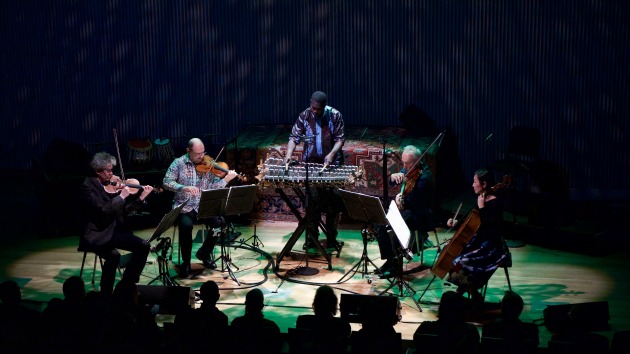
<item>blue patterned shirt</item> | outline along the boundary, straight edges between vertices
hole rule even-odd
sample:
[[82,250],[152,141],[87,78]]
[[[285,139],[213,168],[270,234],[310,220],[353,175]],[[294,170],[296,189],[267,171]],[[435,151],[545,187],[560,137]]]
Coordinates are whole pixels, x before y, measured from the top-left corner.
[[182,189],[187,186],[193,186],[198,187],[201,191],[215,189],[224,188],[227,184],[224,180],[217,177],[210,173],[200,173],[195,169],[195,165],[189,158],[188,153],[172,161],[167,171],[163,180],[163,187],[168,190],[175,192],[173,203],[174,207],[188,200],[186,206],[182,209],[182,213],[187,213],[193,210],[198,211],[201,194],[194,196]]
[[[330,153],[335,143],[339,141],[345,142],[344,122],[341,113],[337,110],[330,106],[325,106],[323,117],[317,118],[309,108],[301,112],[292,129],[290,137],[297,145],[304,139],[304,148],[303,161],[307,162],[322,163],[325,156]],[[333,161],[337,164],[341,164],[343,159],[341,149]]]

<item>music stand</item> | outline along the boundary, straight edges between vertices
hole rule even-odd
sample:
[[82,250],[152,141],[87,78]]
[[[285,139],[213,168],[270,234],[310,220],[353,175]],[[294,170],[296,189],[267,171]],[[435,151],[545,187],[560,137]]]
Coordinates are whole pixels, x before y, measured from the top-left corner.
[[[148,241],[150,243],[158,238],[160,241],[156,247],[152,248],[157,255],[159,274],[146,285],[149,285],[158,280],[161,280],[162,284],[168,286],[180,286],[169,273],[167,253],[172,246],[171,239],[167,237],[159,237],[173,225],[181,211],[188,201],[185,201],[168,212],[163,217]],[[157,253],[161,251],[161,255]]]
[[[214,217],[223,217],[233,215],[237,215],[250,212],[253,208],[253,204],[257,189],[257,185],[248,185],[210,190],[205,190],[201,192],[198,217],[200,219]],[[230,228],[227,220],[220,233],[221,243],[221,256],[222,272],[227,271],[230,277],[240,286],[241,284],[233,272],[232,267],[239,269],[236,265],[232,263],[226,240],[226,236]]]
[[378,268],[368,256],[367,249],[368,238],[367,240],[369,224],[387,224],[388,222],[383,208],[381,202],[378,197],[371,196],[359,193],[339,189],[339,193],[343,200],[350,217],[365,222],[361,232],[363,244],[363,249],[361,257],[357,263],[337,281],[341,282],[352,273],[356,273],[361,268],[362,278],[368,273],[368,263],[373,265],[375,269]]
[[405,290],[410,291],[412,299],[420,311],[422,312],[419,302],[414,298],[415,290],[410,286],[408,282],[403,279],[402,264],[403,264],[402,257],[409,259],[413,259],[413,254],[409,247],[411,237],[411,233],[403,218],[399,211],[395,201],[391,201],[386,217],[392,230],[396,237],[398,243],[397,247],[394,247],[395,259],[395,263],[398,268],[397,273],[396,280],[391,282],[388,288],[381,292],[379,295],[381,295],[398,285],[399,289],[398,297],[404,297]]

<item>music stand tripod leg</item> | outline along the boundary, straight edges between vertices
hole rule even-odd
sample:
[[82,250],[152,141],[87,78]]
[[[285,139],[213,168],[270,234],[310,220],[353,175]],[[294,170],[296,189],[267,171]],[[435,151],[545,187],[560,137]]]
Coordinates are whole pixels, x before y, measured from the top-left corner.
[[362,279],[368,272],[368,263],[372,265],[375,269],[379,269],[368,256],[367,249],[367,236],[368,230],[366,225],[361,231],[363,244],[363,248],[362,255],[358,262],[347,272],[337,281],[341,282],[352,273],[353,274],[357,272],[361,268],[363,269],[361,273],[362,273]]
[[168,258],[165,256],[168,252],[168,248],[164,248],[161,255],[156,252],[157,256],[158,268],[158,275],[146,284],[149,285],[159,280],[163,285],[168,286],[181,286],[178,282],[174,280],[170,274],[168,264]]
[[250,242],[248,241],[253,240],[251,245],[253,246],[251,247],[259,248],[264,247],[264,245],[259,238],[256,233],[256,223],[254,223],[254,231],[253,235],[243,242],[245,243]]
[[405,291],[409,292],[412,300],[415,304],[420,312],[423,312],[419,302],[415,298],[414,296],[416,292],[409,284],[408,282],[403,279],[402,268],[402,259],[399,258],[403,256],[398,256],[397,262],[399,265],[399,270],[398,274],[395,279],[396,280],[391,281],[389,286],[378,295],[382,295],[393,288],[394,286],[398,286],[399,290],[399,294],[394,295],[401,297],[405,297]]
[[231,262],[231,258],[226,240],[227,238],[226,236],[229,231],[229,225],[225,225],[227,226],[222,230],[220,235],[221,241],[221,256],[222,272],[227,271],[229,277],[233,280],[240,286],[241,284],[240,282],[234,273],[231,267],[235,267],[238,271],[240,268],[235,265]]

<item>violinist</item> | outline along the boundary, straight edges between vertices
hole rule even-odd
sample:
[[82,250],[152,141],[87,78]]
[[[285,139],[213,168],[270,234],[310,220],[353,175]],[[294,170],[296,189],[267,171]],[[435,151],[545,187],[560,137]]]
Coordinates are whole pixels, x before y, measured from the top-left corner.
[[[468,292],[473,302],[480,303],[484,301],[479,291],[487,282],[495,271],[509,258],[509,252],[502,237],[503,219],[503,211],[500,198],[492,188],[496,186],[494,174],[486,170],[479,170],[474,173],[472,186],[477,198],[476,208],[478,209],[480,222],[478,229],[459,255],[453,259],[452,266],[446,280],[458,286],[457,292],[461,293]],[[447,223],[449,227],[456,226],[457,220],[449,219]]]
[[[428,237],[428,232],[434,230],[435,226],[433,208],[436,203],[436,193],[433,176],[429,167],[420,159],[423,153],[415,146],[409,145],[403,148],[401,159],[404,167],[400,172],[391,174],[389,179],[390,184],[401,185],[401,192],[394,197],[402,217],[410,231],[418,231],[421,237],[420,239],[421,245],[410,245],[411,249],[419,247],[431,246]],[[377,272],[383,277],[397,276],[402,270],[402,264],[400,260],[396,260],[394,250],[398,244],[398,240],[391,237],[384,227],[380,227],[377,238],[382,259],[386,261]]]
[[[179,245],[183,262],[179,265],[179,277],[184,278],[189,276],[191,268],[192,238],[193,225],[197,222],[199,204],[202,190],[223,188],[238,175],[233,169],[221,174],[223,178],[216,176],[208,169],[198,168],[204,161],[206,155],[204,143],[199,138],[191,138],[188,143],[186,154],[174,160],[169,167],[163,180],[163,187],[175,193],[173,203],[174,207],[186,201],[189,201],[178,216],[177,220],[179,236]],[[217,268],[210,258],[216,241],[216,237],[208,236],[195,255],[206,268]],[[213,217],[204,221],[212,228],[220,227],[226,224],[222,217]]]
[[125,217],[128,212],[139,209],[146,203],[146,198],[153,190],[153,186],[136,186],[141,188],[140,194],[121,184],[112,190],[110,182],[114,176],[112,170],[116,163],[116,158],[106,152],[100,152],[95,154],[91,160],[90,165],[96,176],[86,178],[80,189],[85,215],[85,231],[80,240],[80,248],[95,253],[105,260],[102,271],[100,287],[103,294],[112,295],[116,271],[120,261],[119,248],[131,252],[131,259],[126,267],[123,278],[137,283],[145,264],[150,248],[149,243],[133,234],[131,229],[125,222]]

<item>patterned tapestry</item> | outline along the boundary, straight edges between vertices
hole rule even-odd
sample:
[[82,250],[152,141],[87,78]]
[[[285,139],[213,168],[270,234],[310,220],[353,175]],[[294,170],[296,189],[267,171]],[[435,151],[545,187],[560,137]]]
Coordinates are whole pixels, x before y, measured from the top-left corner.
[[[346,127],[346,139],[343,149],[345,165],[357,165],[363,172],[362,177],[353,184],[345,185],[343,189],[374,196],[383,197],[383,152],[384,142],[387,153],[387,175],[398,172],[402,168],[401,155],[402,149],[407,145],[417,145],[423,152],[430,146],[434,139],[429,137],[425,138],[414,137],[407,134],[406,130],[400,127],[384,127],[364,128]],[[267,158],[284,158],[286,152],[288,139],[292,125],[251,125],[240,132],[233,144],[228,147],[226,158],[230,165],[235,165],[237,171],[247,176],[256,176],[259,171],[258,166],[262,165]],[[289,221],[296,221],[296,217],[292,213],[277,191],[273,187],[259,188],[258,199],[249,218],[264,220]],[[433,145],[425,156],[427,162],[435,173],[437,146]],[[299,210],[303,212],[302,204],[291,188],[287,188],[283,190]],[[301,160],[303,149],[301,144],[295,148],[293,159]],[[391,199],[399,191],[399,187],[389,187],[387,196]]]

